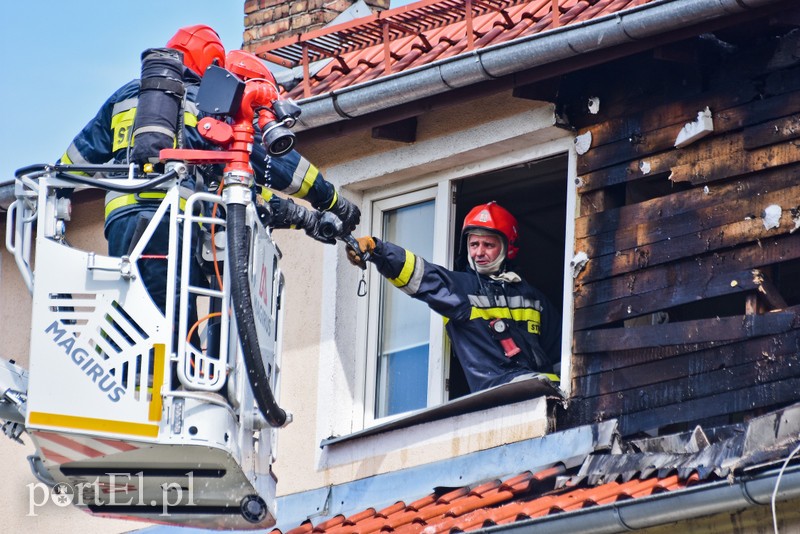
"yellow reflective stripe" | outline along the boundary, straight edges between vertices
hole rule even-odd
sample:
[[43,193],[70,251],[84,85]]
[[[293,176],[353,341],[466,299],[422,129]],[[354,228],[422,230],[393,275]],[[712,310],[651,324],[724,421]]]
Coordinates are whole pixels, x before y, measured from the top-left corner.
[[293,196],[300,198],[304,198],[307,194],[310,189],[313,185],[319,173],[318,169],[312,164],[310,164],[305,174],[302,184],[300,188]]
[[261,190],[260,192],[260,196],[266,201],[270,201],[273,196],[273,192],[269,189],[265,187],[261,186],[260,185]]
[[539,376],[544,377],[553,382],[560,382],[560,377],[557,375],[550,373],[540,373],[536,376]]
[[161,388],[164,382],[165,345],[162,343],[153,345],[154,356],[153,361],[153,370],[152,395],[149,403],[148,418],[149,421],[160,422],[162,415],[162,403]]
[[196,127],[198,122],[198,120],[197,116],[193,114],[188,111],[184,111],[184,125],[188,127]]
[[395,278],[388,279],[395,287],[402,287],[408,284],[413,273],[416,261],[416,257],[411,251],[405,250],[406,256],[404,264],[399,275]]
[[[60,159],[61,163],[66,165],[70,165],[74,164],[73,160],[69,157],[69,149],[62,155]],[[90,176],[88,173],[80,171],[69,171],[73,174],[81,176]],[[73,148],[72,145],[70,148]]]
[[331,209],[336,203],[338,199],[338,193],[335,189],[334,192],[332,200],[330,204],[327,208],[325,208],[326,211]]
[[540,324],[541,318],[541,313],[537,310],[530,308],[518,308],[510,309],[505,307],[491,308],[482,308],[472,307],[470,315],[470,320],[475,319],[483,319],[488,320],[500,318],[512,319],[516,321],[528,321],[536,324]]
[[81,430],[105,432],[156,438],[160,429],[158,425],[119,421],[39,412],[29,412],[29,425],[41,425]]
[[133,125],[136,111],[136,107],[117,114],[113,116],[111,121],[112,137],[112,152],[129,147],[129,132]]
[[[128,194],[117,197],[107,202],[105,208],[105,218],[108,218],[111,213],[115,210],[122,207],[137,204],[139,201],[138,198],[147,199],[161,199],[165,197],[166,193],[154,192],[145,192],[139,193],[137,198],[137,194]],[[181,197],[179,203],[180,209],[185,210],[186,201],[187,200]]]

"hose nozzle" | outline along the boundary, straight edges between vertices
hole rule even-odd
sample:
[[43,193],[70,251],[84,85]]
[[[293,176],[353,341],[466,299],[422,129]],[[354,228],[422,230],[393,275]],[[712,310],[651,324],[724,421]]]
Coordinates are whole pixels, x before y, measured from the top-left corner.
[[370,256],[369,252],[361,251],[357,240],[350,234],[344,234],[342,221],[334,214],[330,212],[324,212],[320,218],[320,232],[323,237],[333,239],[337,238],[344,242],[346,246],[361,256],[364,261],[368,261]]

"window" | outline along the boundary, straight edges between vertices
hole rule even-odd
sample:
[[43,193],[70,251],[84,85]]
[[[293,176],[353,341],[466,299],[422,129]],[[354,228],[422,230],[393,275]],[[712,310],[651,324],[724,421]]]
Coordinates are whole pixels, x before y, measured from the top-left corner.
[[[575,198],[569,194],[569,152],[562,149],[561,154],[531,159],[500,167],[480,166],[475,174],[444,173],[410,184],[396,184],[365,194],[370,216],[366,230],[372,235],[395,243],[434,263],[460,270],[460,229],[464,216],[475,205],[495,200],[515,215],[520,225],[520,252],[515,270],[533,285],[544,291],[555,306],[561,310],[572,293],[564,288],[566,269],[572,254],[571,227]],[[407,296],[371,269],[366,314],[367,319],[364,412],[365,427],[400,417],[407,412],[441,404],[470,393],[456,357],[451,355],[442,317],[430,311],[427,305]],[[568,341],[562,341],[562,357],[569,349]]]
[[[432,328],[432,314],[426,304],[410,298],[398,290],[387,279],[373,275],[369,294],[378,296],[370,299],[369,340],[368,384],[367,389],[372,414],[368,418],[379,419],[426,407],[437,392],[429,386],[429,377],[442,372],[431,369],[432,337],[442,339]],[[436,217],[436,188],[427,189],[375,202],[372,209],[373,234],[402,246],[424,257],[434,257],[434,229]]]
[[[407,297],[394,289],[387,279],[381,279],[379,333],[377,356],[377,388],[376,417],[383,417],[425,407],[427,403],[427,379],[430,338],[429,333],[430,313],[424,303]],[[434,202],[429,200],[383,212],[383,236],[391,242],[402,243],[405,248],[416,251],[423,256],[432,257],[433,237],[429,230],[433,226]]]

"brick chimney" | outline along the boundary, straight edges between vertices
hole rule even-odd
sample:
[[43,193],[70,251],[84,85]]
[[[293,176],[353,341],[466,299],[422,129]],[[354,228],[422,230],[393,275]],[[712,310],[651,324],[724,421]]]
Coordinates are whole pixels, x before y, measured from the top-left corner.
[[[360,0],[246,0],[244,6],[244,50],[254,51],[257,46],[323,27]],[[373,13],[389,8],[390,0],[366,0],[365,3]]]

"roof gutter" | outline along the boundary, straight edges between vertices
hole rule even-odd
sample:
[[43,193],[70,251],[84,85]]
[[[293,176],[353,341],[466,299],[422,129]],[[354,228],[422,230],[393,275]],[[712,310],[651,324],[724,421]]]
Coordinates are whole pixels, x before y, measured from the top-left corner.
[[0,209],[7,210],[11,203],[13,203],[16,199],[15,194],[15,190],[14,181],[10,179],[10,181],[0,184]]
[[780,485],[776,500],[781,501],[800,497],[800,466],[793,466],[780,474],[780,468],[749,477],[745,476],[739,477],[732,483],[726,480],[673,491],[570,512],[553,514],[539,518],[518,521],[510,524],[487,527],[480,531],[489,534],[508,534],[515,533],[560,534],[566,532],[574,534],[607,534],[647,528],[700,517],[733,512],[757,505],[769,505],[779,475]]
[[298,101],[303,113],[294,130],[302,131],[351,119],[450,91],[537,67],[577,57],[583,54],[643,40],[668,32],[777,4],[784,0],[659,0],[615,14],[566,26],[433,62],[422,66]]

